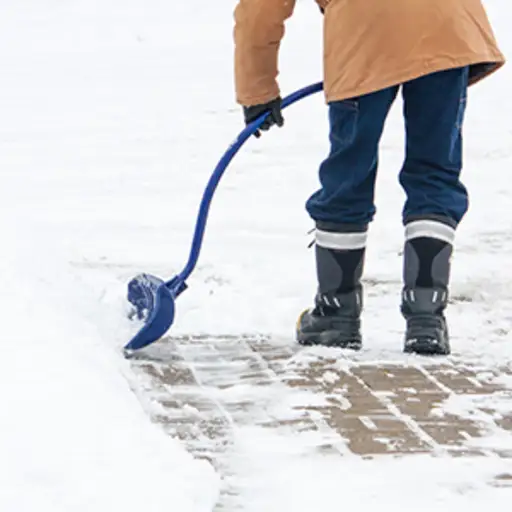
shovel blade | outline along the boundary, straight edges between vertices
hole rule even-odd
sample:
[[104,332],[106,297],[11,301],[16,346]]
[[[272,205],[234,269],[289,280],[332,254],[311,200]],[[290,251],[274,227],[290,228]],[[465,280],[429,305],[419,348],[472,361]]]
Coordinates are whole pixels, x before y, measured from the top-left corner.
[[149,274],[140,274],[131,280],[128,286],[128,300],[134,307],[134,315],[140,320],[144,320],[144,324],[138,332],[124,348],[126,353],[141,349],[160,339],[167,331],[173,323],[175,311],[175,303],[173,294],[164,281],[156,277]]

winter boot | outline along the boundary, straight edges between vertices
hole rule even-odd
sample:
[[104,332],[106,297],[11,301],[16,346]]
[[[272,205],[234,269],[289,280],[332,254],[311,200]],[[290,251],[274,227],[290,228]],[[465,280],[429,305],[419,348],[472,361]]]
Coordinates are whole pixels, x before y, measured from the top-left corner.
[[444,312],[447,305],[452,247],[455,231],[452,227],[439,221],[427,220],[417,220],[406,225],[406,239],[404,251],[404,286],[402,296],[401,312],[406,321],[406,331],[404,345],[404,352],[426,355],[446,355],[450,353],[449,335]]
[[318,286],[314,307],[303,312],[298,319],[296,330],[297,342],[303,345],[321,345],[359,350],[362,345],[360,318],[363,304],[361,279],[364,261],[366,238],[366,231],[349,233],[337,231],[342,226],[336,225],[324,225],[321,230],[317,225],[316,236],[316,259]]

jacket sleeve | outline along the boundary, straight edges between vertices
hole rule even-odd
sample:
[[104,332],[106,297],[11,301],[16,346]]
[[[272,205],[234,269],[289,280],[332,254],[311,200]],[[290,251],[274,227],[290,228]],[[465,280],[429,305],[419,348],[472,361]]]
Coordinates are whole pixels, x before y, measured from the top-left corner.
[[234,39],[235,43],[235,79],[236,99],[239,104],[249,106],[265,103],[278,97],[280,92],[277,82],[278,70],[278,56],[280,44],[284,34],[284,22],[292,15],[296,0],[239,0],[235,13]]

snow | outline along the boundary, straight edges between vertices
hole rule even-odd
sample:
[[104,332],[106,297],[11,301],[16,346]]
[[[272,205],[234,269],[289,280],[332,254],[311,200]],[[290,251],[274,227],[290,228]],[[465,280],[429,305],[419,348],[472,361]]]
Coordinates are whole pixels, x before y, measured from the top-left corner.
[[[205,461],[194,460],[181,443],[150,422],[133,389],[133,375],[120,350],[137,328],[126,320],[125,285],[141,269],[167,278],[181,270],[187,256],[198,205],[205,183],[219,158],[242,127],[241,109],[234,103],[232,76],[232,13],[235,1],[170,2],[166,0],[3,0],[0,7],[0,232],[3,240],[0,255],[2,330],[0,368],[0,510],[75,511],[211,511],[218,497],[221,476]],[[173,333],[216,334],[268,333],[277,339],[291,340],[297,313],[311,302],[315,286],[313,252],[307,249],[311,224],[302,205],[318,184],[316,170],[327,149],[327,118],[321,94],[287,109],[285,127],[248,142],[229,169],[214,199],[200,263],[178,305]],[[240,452],[234,455],[235,479],[247,489],[237,505],[243,511],[340,510],[340,503],[422,510],[473,510],[510,501],[510,492],[485,485],[508,464],[497,459],[440,461],[426,457],[341,463],[333,457],[306,456],[301,450],[302,439],[269,439],[247,428],[238,430]],[[465,130],[465,181],[471,193],[471,209],[459,230],[453,266],[453,304],[450,309],[454,356],[481,367],[510,364],[512,293],[508,280],[508,256],[512,251],[510,204],[511,129],[510,66],[471,90]],[[376,219],[371,229],[365,276],[367,291],[364,321],[365,347],[357,360],[410,360],[400,354],[402,321],[397,306],[400,285],[402,232],[400,217],[403,195],[397,181],[403,141],[400,101],[396,101],[382,143]],[[321,17],[312,1],[301,0],[289,25],[282,50],[280,82],[284,95],[321,79]],[[512,50],[512,9],[506,1],[486,0],[486,6],[505,54]],[[468,398],[446,405],[447,411],[468,414],[475,403]],[[505,396],[498,409],[504,414],[511,411]],[[490,444],[510,445],[510,440],[490,439]]]
[[[144,173],[153,165],[145,158],[173,143],[156,141],[152,134],[163,140],[167,131],[159,125],[159,118],[172,120],[176,105],[168,105],[166,115],[158,105],[164,99],[162,78],[144,76],[144,63],[157,74],[165,66],[173,76],[163,49],[149,62],[154,50],[140,50],[136,30],[158,33],[163,2],[144,19],[142,2],[41,2],[3,2],[0,8],[0,64],[2,68],[0,138],[2,259],[1,263],[3,327],[0,364],[1,407],[0,412],[0,510],[83,511],[162,511],[172,509],[189,512],[210,511],[218,495],[218,477],[208,463],[193,460],[183,447],[148,420],[127,379],[129,368],[118,349],[131,333],[123,314],[121,285],[124,278],[122,257],[112,270],[108,263],[124,253],[131,256],[147,227],[131,225],[140,190],[158,188],[161,183],[144,181]],[[151,98],[153,85],[161,89],[159,98]],[[141,222],[150,224],[150,216]]]
[[[267,451],[254,457],[254,452],[249,449],[239,457],[260,462],[260,466],[249,468],[242,458],[240,464],[242,469],[240,479],[244,478],[243,471],[251,470],[251,475],[265,472],[265,476],[259,480],[245,500],[247,511],[269,510],[276,512],[285,506],[293,510],[307,511],[313,509],[329,512],[352,506],[375,507],[385,511],[413,509],[426,512],[436,506],[441,510],[480,510],[490,503],[496,504],[505,503],[500,501],[502,492],[505,499],[507,495],[503,490],[489,489],[485,487],[496,468],[496,462],[457,460],[443,467],[438,461],[427,458],[419,458],[390,461],[376,461],[353,460],[343,465],[339,465],[339,457],[324,456],[321,460],[297,459],[291,465],[289,458],[276,451]],[[264,462],[265,457],[275,460],[274,467],[268,468]],[[286,465],[287,471],[281,471]],[[302,481],[306,485],[297,485]],[[269,494],[274,501],[268,499]]]

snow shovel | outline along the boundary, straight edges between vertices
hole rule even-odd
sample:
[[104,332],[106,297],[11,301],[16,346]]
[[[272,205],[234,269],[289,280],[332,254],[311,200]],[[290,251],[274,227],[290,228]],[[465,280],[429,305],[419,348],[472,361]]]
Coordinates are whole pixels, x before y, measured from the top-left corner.
[[[201,201],[192,242],[189,258],[183,270],[168,281],[164,281],[158,277],[145,273],[138,275],[128,283],[128,300],[134,307],[129,317],[144,321],[143,326],[124,348],[125,355],[129,356],[135,351],[147,346],[156,341],[164,335],[173,323],[175,312],[175,300],[187,287],[186,281],[194,269],[198,260],[206,225],[210,205],[215,191],[219,182],[230,162],[243,145],[261,126],[268,114],[265,114],[247,126],[238,136],[228,149],[219,162],[208,182]],[[283,109],[296,102],[323,89],[323,83],[320,82],[301,89],[286,97],[281,104]]]

